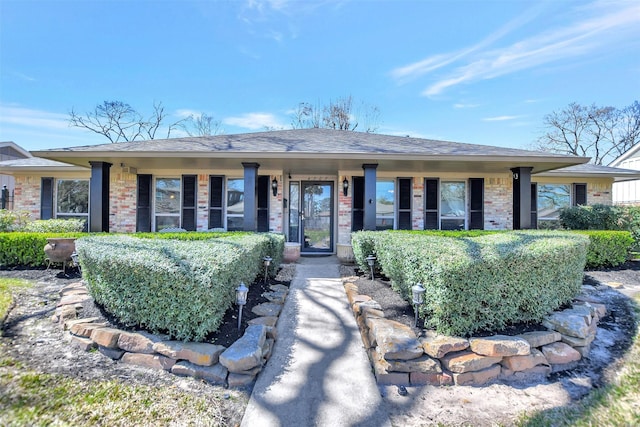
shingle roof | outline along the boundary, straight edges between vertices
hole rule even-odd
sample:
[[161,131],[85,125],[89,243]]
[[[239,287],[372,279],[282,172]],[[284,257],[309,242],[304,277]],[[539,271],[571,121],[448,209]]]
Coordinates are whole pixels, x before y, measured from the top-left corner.
[[640,179],[640,171],[628,169],[606,166],[590,164],[580,164],[537,174],[539,176],[556,176],[593,177],[601,176],[602,177],[614,177],[616,181],[622,181],[627,180]]

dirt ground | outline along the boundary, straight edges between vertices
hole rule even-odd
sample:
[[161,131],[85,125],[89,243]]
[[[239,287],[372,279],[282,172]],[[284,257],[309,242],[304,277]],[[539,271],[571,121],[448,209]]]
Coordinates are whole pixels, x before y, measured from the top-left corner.
[[[629,297],[640,293],[640,262],[630,262],[619,268],[590,271],[585,274],[584,289],[607,305],[609,311],[606,317],[600,321],[596,337],[588,358],[583,359],[576,368],[570,371],[554,374],[550,378],[519,382],[498,382],[482,387],[458,386],[440,387],[434,386],[408,387],[406,396],[401,394],[396,386],[381,387],[381,392],[394,426],[408,427],[437,425],[474,426],[513,425],[521,415],[567,405],[583,397],[592,390],[600,386],[615,375],[620,358],[628,348],[635,333],[635,319]],[[359,286],[359,291],[373,297],[393,319],[413,327],[414,319],[412,310],[379,278],[372,282],[368,274],[352,277]],[[343,267],[343,275],[349,274]]]
[[[628,296],[640,292],[640,263],[629,263],[623,268],[590,272],[585,275],[585,282],[594,293],[606,303],[610,311],[607,317],[601,321],[590,357],[582,361],[578,368],[567,373],[557,374],[541,382],[498,384],[481,387],[410,387],[406,396],[399,395],[397,387],[382,387],[381,391],[394,426],[459,425],[512,425],[520,414],[565,405],[581,397],[616,373],[616,362],[627,348],[634,331],[634,320]],[[220,388],[195,379],[178,377],[165,372],[130,366],[115,362],[97,352],[84,352],[70,346],[63,332],[48,320],[54,310],[59,291],[64,285],[79,280],[77,276],[66,277],[57,270],[15,270],[0,272],[0,276],[24,278],[37,281],[38,285],[20,294],[15,305],[4,323],[0,340],[0,355],[7,355],[21,361],[28,367],[42,372],[57,373],[83,379],[119,379],[128,383],[181,388],[184,392],[207,396],[220,392]],[[396,296],[388,293],[384,281],[376,280],[370,292],[378,292],[373,297],[383,305],[388,316],[408,324],[413,323],[413,313],[408,305]],[[242,418],[251,389],[226,390],[232,397],[224,411],[229,425],[237,425]],[[86,314],[96,314],[100,311],[94,306],[86,306]],[[342,269],[343,276],[354,275],[353,267]],[[284,279],[290,279],[292,268],[284,272]],[[353,279],[369,282],[368,276],[360,276]]]

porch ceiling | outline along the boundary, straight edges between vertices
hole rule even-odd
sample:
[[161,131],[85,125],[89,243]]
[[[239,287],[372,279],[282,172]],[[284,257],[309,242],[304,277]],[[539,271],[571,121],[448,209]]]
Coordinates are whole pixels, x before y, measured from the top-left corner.
[[577,157],[543,157],[505,156],[425,155],[388,155],[374,154],[365,156],[352,154],[256,153],[242,153],[242,157],[229,153],[213,153],[194,152],[190,153],[162,152],[145,153],[135,152],[80,152],[38,151],[37,156],[79,166],[90,167],[89,161],[99,161],[108,162],[116,166],[122,165],[142,170],[178,169],[183,170],[224,170],[242,169],[242,162],[258,162],[261,170],[281,170],[285,172],[299,174],[336,174],[340,171],[361,171],[363,164],[378,163],[378,172],[426,173],[455,172],[466,173],[508,173],[513,167],[533,167],[533,174],[579,164],[586,163],[589,159]]

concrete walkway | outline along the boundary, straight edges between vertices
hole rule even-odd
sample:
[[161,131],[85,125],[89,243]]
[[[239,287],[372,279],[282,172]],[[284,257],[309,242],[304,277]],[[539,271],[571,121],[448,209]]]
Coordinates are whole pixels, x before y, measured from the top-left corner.
[[290,290],[277,326],[278,337],[272,355],[257,380],[241,424],[242,427],[284,427],[319,426],[323,427],[362,426],[391,426],[388,414],[383,402],[364,348],[339,275],[339,264],[336,257],[303,258],[299,260]]

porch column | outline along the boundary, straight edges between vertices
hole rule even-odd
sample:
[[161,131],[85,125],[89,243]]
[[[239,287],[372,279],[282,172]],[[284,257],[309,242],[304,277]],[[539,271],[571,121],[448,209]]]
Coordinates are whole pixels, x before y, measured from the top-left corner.
[[524,229],[532,229],[531,218],[531,175],[532,167],[519,167],[511,169],[513,176],[513,230]]
[[90,161],[91,168],[90,189],[90,199],[89,204],[90,208],[89,229],[90,232],[109,232],[109,191],[110,171],[111,163],[98,161]]
[[362,165],[364,172],[364,213],[363,230],[376,230],[376,170],[379,164],[364,164]]
[[244,231],[257,231],[257,211],[258,177],[258,169],[260,165],[257,163],[253,163],[243,162],[242,164],[244,168],[244,219],[243,223]]

